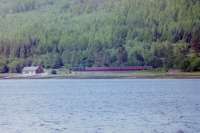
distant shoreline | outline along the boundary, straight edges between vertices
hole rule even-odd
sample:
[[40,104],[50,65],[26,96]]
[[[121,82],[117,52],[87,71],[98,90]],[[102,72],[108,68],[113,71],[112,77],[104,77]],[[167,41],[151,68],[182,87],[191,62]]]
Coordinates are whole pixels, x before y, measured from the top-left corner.
[[172,74],[165,72],[160,72],[144,71],[141,71],[137,72],[98,72],[74,72],[70,74],[61,74],[55,75],[39,76],[35,76],[25,77],[19,74],[1,74],[0,76],[0,80],[19,79],[200,79],[200,72],[178,72],[174,74]]

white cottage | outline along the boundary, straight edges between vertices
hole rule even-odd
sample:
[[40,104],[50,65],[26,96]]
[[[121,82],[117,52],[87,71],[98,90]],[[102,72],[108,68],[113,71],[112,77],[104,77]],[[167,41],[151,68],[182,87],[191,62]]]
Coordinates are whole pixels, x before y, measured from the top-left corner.
[[24,67],[22,71],[22,74],[26,76],[34,76],[35,75],[44,73],[44,68],[41,66],[33,66],[29,67]]

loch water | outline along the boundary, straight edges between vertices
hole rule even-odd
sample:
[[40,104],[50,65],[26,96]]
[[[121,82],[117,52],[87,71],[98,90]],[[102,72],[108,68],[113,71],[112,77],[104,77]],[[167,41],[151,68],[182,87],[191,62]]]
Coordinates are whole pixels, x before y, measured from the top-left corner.
[[0,80],[0,133],[179,133],[200,133],[200,80],[196,79],[80,79],[51,79],[41,80]]

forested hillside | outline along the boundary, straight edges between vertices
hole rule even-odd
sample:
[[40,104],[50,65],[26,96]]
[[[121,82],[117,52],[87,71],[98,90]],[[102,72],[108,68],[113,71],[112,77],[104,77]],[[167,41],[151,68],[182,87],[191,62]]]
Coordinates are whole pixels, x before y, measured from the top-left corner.
[[47,68],[53,68],[81,66],[138,66],[149,65],[158,68],[168,68],[180,69],[187,71],[200,71],[200,0],[0,0],[0,72],[20,72],[23,66],[37,65],[40,64]]

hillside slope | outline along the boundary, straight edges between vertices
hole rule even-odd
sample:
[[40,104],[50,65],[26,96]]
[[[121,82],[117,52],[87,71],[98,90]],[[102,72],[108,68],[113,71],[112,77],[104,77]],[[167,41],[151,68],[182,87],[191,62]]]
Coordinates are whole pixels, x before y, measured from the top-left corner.
[[48,68],[59,68],[63,66],[67,67],[78,66],[117,66],[150,65],[156,68],[171,68],[182,69],[186,71],[196,71],[200,70],[200,59],[199,55],[200,51],[200,0],[108,0],[61,0],[57,1],[51,0],[0,0],[0,72],[20,72],[22,67],[37,64],[41,64]]

